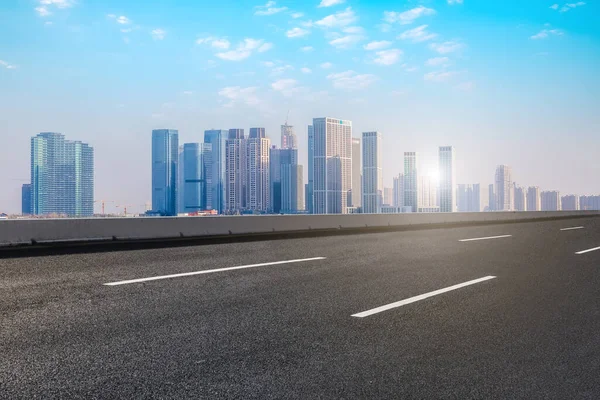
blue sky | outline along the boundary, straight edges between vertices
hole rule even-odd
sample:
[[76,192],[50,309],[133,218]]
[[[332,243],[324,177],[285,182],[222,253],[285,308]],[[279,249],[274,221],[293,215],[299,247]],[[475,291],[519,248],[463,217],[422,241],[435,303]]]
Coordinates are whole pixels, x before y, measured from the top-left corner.
[[150,198],[150,129],[165,127],[179,129],[181,142],[201,142],[204,129],[264,126],[275,144],[279,144],[279,128],[289,111],[301,144],[301,158],[306,158],[306,127],[313,117],[328,115],[353,120],[355,137],[363,131],[380,130],[384,139],[384,180],[387,187],[401,168],[403,151],[420,151],[422,171],[434,171],[437,146],[451,144],[457,148],[459,183],[491,183],[496,164],[510,164],[517,183],[581,194],[600,193],[600,100],[600,31],[598,2],[453,0],[391,1],[364,0],[264,1],[198,1],[4,0],[0,5],[0,103],[3,123],[0,130],[4,145],[0,147],[0,211],[19,212],[19,186],[29,175],[29,138],[40,131],[59,131],[71,138],[87,141],[96,148],[96,198],[139,206]]

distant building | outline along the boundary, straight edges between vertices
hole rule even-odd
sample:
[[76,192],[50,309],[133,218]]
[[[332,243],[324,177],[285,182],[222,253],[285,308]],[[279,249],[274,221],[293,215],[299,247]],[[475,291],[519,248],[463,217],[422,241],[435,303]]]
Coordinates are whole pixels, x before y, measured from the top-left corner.
[[383,201],[383,189],[382,162],[382,135],[378,132],[363,132],[362,137],[362,171],[363,181],[362,190],[363,196],[362,207],[363,213],[375,214],[380,212]]
[[489,201],[488,205],[489,211],[496,211],[496,193],[494,188],[494,184],[489,184],[488,189],[488,195]]
[[308,181],[306,191],[306,198],[305,205],[307,209],[309,214],[315,214],[314,207],[314,129],[313,125],[309,125],[307,130],[308,144]]
[[561,204],[561,199],[559,191],[542,191],[541,194],[541,211],[559,211],[562,209]]
[[202,147],[199,143],[187,143],[183,145],[183,189],[184,205],[183,209],[185,213],[191,213],[204,210],[205,206],[203,199],[203,183],[204,185],[203,174]]
[[312,157],[309,161],[309,169],[312,163],[313,189],[313,214],[343,214],[347,212],[348,204],[348,193],[351,189],[352,181],[352,122],[335,118],[325,117],[313,119],[313,146]]
[[351,205],[358,208],[362,206],[362,175],[361,152],[361,140],[358,138],[352,138],[352,176],[351,199]]
[[417,201],[419,208],[424,208],[437,207],[437,189],[436,185],[434,181],[431,177],[427,176],[419,176],[417,188],[418,188],[418,197]]
[[392,206],[402,208],[404,205],[404,176],[402,173],[397,176],[393,178],[392,199]]
[[304,210],[303,177],[303,170],[302,166],[298,164],[298,150],[289,148],[287,149],[281,149],[279,165],[281,180],[281,212],[294,214]]
[[294,130],[293,126],[287,124],[287,122],[283,125],[281,125],[281,149],[298,149],[297,141],[297,137]]
[[251,128],[249,137],[245,142],[246,156],[246,175],[247,179],[246,188],[246,209],[254,212],[267,213],[270,209],[270,181],[269,177],[270,167],[269,157],[270,145],[270,139],[266,138],[265,128]]
[[436,206],[431,206],[429,207],[419,207],[417,211],[417,212],[422,213],[435,213],[440,212],[440,207]]
[[459,184],[457,190],[457,208],[459,212],[483,212],[489,210],[489,188],[484,188],[479,184]]
[[404,207],[412,207],[412,212],[417,212],[418,206],[418,184],[417,161],[417,152],[404,152]]
[[204,155],[204,169],[205,189],[207,201],[206,208],[209,210],[217,210],[219,214],[225,213],[226,205],[226,143],[228,136],[228,130],[217,130],[213,129],[204,131],[204,145],[203,149]]
[[246,206],[246,156],[244,129],[230,129],[228,135],[226,142],[226,192],[225,211],[231,214],[241,212]]
[[566,195],[561,198],[561,200],[562,210],[567,211],[575,211],[580,210],[580,197],[577,195]]
[[383,194],[383,205],[388,206],[393,206],[393,188],[388,187],[384,187]]
[[495,179],[495,192],[496,198],[495,207],[496,211],[511,211],[514,209],[513,190],[513,186],[511,172],[511,167],[504,165],[499,165],[496,170]]
[[22,215],[30,215],[33,213],[32,206],[32,185],[30,184],[24,184],[23,183],[21,192],[22,196]]
[[517,211],[527,211],[527,193],[526,189],[515,184],[514,185],[514,190],[513,188],[514,196],[514,210]]
[[179,144],[178,149],[178,153],[177,176],[177,188],[178,192],[177,201],[177,211],[178,215],[184,213],[185,213],[185,194],[184,171],[184,146]]
[[541,211],[541,195],[540,188],[536,186],[532,186],[527,189],[527,211]]
[[594,196],[581,196],[580,199],[580,206],[581,210],[600,210],[600,195],[596,195]]
[[442,212],[456,212],[456,193],[455,189],[456,181],[455,152],[453,146],[441,146],[439,149],[439,169],[440,177],[439,188],[440,210]]
[[179,154],[178,131],[169,129],[152,130],[152,210],[160,215],[173,216],[177,216],[178,202],[178,176]]
[[31,214],[38,215],[59,214],[74,217],[83,217],[92,216],[94,212],[94,155],[93,148],[83,142],[65,140],[65,136],[59,133],[43,132],[31,138]]
[[273,145],[270,150],[270,172],[269,176],[270,180],[270,194],[271,198],[270,202],[271,212],[274,213],[280,213],[281,211],[282,198],[281,179],[281,154],[282,150]]

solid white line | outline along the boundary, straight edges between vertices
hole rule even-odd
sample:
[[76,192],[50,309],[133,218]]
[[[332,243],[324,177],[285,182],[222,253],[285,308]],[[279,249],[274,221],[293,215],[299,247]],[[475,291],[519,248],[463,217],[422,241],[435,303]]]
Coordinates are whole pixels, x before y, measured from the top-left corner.
[[583,226],[579,226],[577,227],[563,228],[559,230],[561,231],[566,231],[573,230],[584,229],[584,227]]
[[500,236],[485,237],[477,238],[465,239],[459,240],[459,242],[463,242],[476,241],[483,240],[496,239],[501,238],[512,237],[512,235],[502,235]]
[[496,278],[496,276],[488,276],[481,278],[477,279],[466,282],[424,294],[386,305],[362,312],[352,315],[352,317],[364,318],[365,317],[395,308],[399,307],[419,301],[431,297],[451,291],[471,285]]
[[152,281],[175,278],[205,274],[228,271],[266,266],[286,264],[320,260],[326,259],[323,257],[313,257],[315,258],[300,259],[272,262],[248,265],[206,270],[183,273],[152,277],[105,283],[106,286],[115,286]]
[[600,247],[598,247],[590,249],[577,252],[575,254],[579,255],[595,251],[600,250]]

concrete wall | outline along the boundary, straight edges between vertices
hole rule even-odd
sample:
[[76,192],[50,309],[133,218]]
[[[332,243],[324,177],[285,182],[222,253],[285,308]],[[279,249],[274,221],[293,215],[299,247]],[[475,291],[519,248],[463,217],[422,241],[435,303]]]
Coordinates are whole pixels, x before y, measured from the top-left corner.
[[195,236],[237,234],[271,232],[300,231],[312,229],[328,229],[349,228],[399,226],[427,224],[496,221],[510,221],[530,219],[567,217],[572,216],[591,216],[600,215],[599,211],[565,211],[561,212],[524,212],[470,213],[374,214],[337,215],[233,216],[166,218],[127,218],[81,219],[11,220],[0,221],[0,246],[30,243],[34,240],[38,242],[92,240],[113,239],[138,239],[188,237]]

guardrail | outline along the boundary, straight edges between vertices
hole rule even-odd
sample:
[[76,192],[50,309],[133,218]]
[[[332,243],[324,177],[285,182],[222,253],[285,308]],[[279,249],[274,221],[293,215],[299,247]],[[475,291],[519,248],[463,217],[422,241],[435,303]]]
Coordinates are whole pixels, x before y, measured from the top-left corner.
[[535,220],[600,216],[600,211],[563,211],[559,212],[503,212],[481,213],[425,213],[379,214],[325,215],[287,215],[194,217],[137,218],[8,220],[0,222],[0,247],[21,245],[66,242],[104,241],[110,240],[129,241],[135,240],[207,237],[230,235],[246,235],[272,233],[291,233],[298,232],[372,228],[398,228],[410,226],[422,226],[434,224],[471,224],[513,222]]

